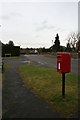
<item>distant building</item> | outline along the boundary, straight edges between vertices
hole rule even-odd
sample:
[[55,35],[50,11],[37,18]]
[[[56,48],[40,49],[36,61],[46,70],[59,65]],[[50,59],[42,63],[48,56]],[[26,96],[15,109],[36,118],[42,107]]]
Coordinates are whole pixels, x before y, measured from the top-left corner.
[[21,48],[20,50],[20,54],[38,54],[38,53],[37,49],[31,48]]
[[[59,50],[60,49],[59,51],[61,52],[66,51],[66,47],[64,46],[60,46]],[[56,52],[55,49],[55,45],[54,45],[49,48],[52,52]]]
[[20,46],[12,46],[8,44],[3,44],[2,42],[2,57],[9,56],[20,56]]
[[20,54],[29,54],[29,50],[24,48],[21,48],[20,50]]

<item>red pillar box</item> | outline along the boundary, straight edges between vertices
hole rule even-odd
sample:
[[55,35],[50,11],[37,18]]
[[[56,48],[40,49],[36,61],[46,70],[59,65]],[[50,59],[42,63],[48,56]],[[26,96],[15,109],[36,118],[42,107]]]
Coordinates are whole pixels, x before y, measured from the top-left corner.
[[69,53],[65,52],[58,52],[57,55],[57,71],[61,73],[69,73],[71,70],[71,58]]
[[62,95],[64,99],[65,97],[65,73],[69,73],[71,70],[71,58],[69,53],[65,52],[58,52],[57,55],[57,72],[63,73],[62,74]]

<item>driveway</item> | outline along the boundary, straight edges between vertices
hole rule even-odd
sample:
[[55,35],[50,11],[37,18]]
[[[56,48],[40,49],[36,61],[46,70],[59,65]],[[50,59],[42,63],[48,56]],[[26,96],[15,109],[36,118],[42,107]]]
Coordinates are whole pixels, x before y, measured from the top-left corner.
[[[12,59],[8,60],[6,59],[5,58],[4,63],[8,63],[9,65],[8,69],[5,70],[4,73],[3,85],[2,94],[2,116],[3,120],[5,118],[60,118],[60,115],[53,110],[51,106],[42,99],[37,96],[31,91],[33,90],[31,90],[24,85],[19,75],[18,70],[20,64],[25,64],[25,57],[21,57],[18,59]],[[27,61],[28,61],[27,57],[26,60]]]

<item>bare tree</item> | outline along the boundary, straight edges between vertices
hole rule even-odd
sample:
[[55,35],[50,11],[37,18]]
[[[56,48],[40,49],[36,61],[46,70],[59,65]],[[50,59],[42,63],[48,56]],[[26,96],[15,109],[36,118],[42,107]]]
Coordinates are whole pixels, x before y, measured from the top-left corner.
[[78,53],[80,50],[80,32],[79,34],[78,32],[77,37],[78,40],[76,44],[76,49]]
[[13,40],[12,42],[11,40],[7,43],[11,46],[14,46]]
[[73,50],[74,52],[76,48],[76,44],[78,40],[78,34],[74,33],[71,33],[68,39],[68,44],[69,42],[70,46]]

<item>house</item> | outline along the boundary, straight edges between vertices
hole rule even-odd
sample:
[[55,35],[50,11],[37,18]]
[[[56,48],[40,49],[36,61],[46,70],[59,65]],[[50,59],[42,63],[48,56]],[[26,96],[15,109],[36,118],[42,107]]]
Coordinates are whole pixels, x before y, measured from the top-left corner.
[[[66,47],[64,46],[60,46],[59,52],[60,51],[61,52],[66,51]],[[56,52],[56,49],[54,44],[53,47],[52,45],[49,49],[53,52]]]
[[7,44],[3,44],[2,42],[2,57],[9,56],[20,56],[20,46],[14,46]]

